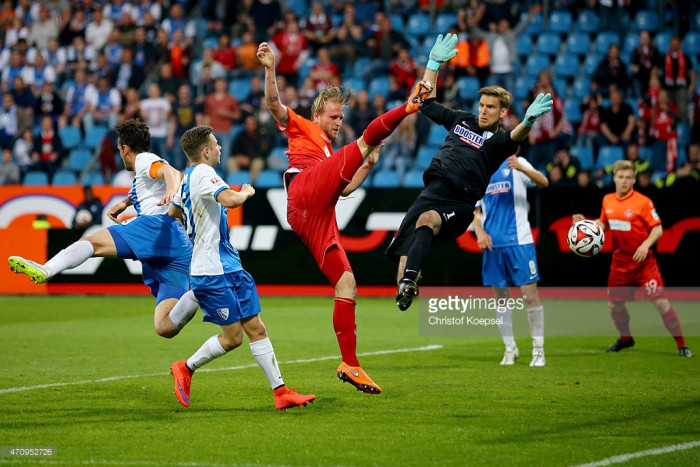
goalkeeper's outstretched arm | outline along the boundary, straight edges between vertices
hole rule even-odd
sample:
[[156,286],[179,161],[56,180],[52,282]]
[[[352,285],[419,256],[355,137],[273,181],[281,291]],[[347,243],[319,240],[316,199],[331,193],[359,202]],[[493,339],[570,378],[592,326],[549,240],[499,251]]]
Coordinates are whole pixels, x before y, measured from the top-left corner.
[[511,132],[511,139],[519,142],[524,140],[530,132],[533,125],[537,118],[551,110],[553,103],[550,93],[544,94],[540,93],[535,99],[533,103],[527,109],[525,117]]
[[434,98],[436,94],[438,71],[441,64],[447,62],[457,54],[456,46],[458,39],[457,35],[448,33],[445,37],[441,34],[437,37],[436,41],[431,50],[424,74],[423,80],[433,84],[433,89],[428,98]]

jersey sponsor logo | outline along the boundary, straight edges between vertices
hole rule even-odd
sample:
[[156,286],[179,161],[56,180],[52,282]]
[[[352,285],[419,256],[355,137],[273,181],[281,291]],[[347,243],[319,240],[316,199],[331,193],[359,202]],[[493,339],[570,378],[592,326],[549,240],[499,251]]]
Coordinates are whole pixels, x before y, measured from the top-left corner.
[[656,210],[654,209],[652,209],[651,214],[653,219],[655,220],[659,220],[659,216]]
[[481,148],[485,142],[486,138],[473,132],[467,128],[464,127],[459,124],[455,126],[453,132],[459,136],[461,140],[475,148]]
[[222,182],[222,180],[220,178],[216,177],[212,178],[210,180],[212,184],[216,185]]
[[223,320],[228,320],[229,314],[229,309],[227,308],[221,308],[216,310],[218,316]]
[[494,195],[502,193],[508,193],[511,189],[511,183],[508,181],[499,182],[491,183],[487,186],[486,193],[488,195]]
[[631,222],[628,221],[611,219],[608,222],[611,230],[624,231],[631,231]]

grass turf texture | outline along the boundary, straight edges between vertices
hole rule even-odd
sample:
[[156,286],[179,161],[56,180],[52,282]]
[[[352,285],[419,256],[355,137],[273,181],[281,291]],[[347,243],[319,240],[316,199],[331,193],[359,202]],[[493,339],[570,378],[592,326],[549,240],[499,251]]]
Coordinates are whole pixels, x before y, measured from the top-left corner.
[[[340,358],[294,363],[285,362],[339,355],[332,329],[330,298],[263,298],[263,315],[287,385],[317,396],[316,404],[282,413],[274,410],[271,390],[245,344],[199,371],[193,378],[191,407],[183,408],[176,402],[168,369],[172,361],[186,358],[219,328],[199,321],[201,313],[173,340],[160,339],[152,330],[152,299],[144,297],[67,297],[43,298],[1,297],[0,337],[5,353],[0,392],[0,446],[55,446],[58,456],[43,460],[51,464],[222,465],[574,465],[618,455],[700,440],[698,358],[680,358],[670,337],[639,337],[634,348],[613,355],[602,352],[616,338],[612,323],[607,337],[547,337],[546,345],[547,368],[530,368],[530,338],[517,338],[522,358],[512,367],[498,366],[503,350],[500,338],[419,337],[416,308],[400,313],[390,299],[360,299],[358,309],[359,353],[440,345],[438,349],[360,357],[364,367],[385,392],[377,396],[364,395],[334,377]],[[691,449],[635,459],[630,465],[699,465],[700,446]],[[584,317],[609,320],[604,302],[545,300],[546,315],[561,307],[578,307]],[[109,378],[126,378],[9,392],[8,388]],[[697,313],[692,304],[674,303],[682,321]],[[37,464],[37,460],[0,457],[0,462]],[[687,339],[692,350],[700,351],[700,340],[695,336]],[[636,308],[630,307],[634,328]],[[525,320],[523,311],[514,320]],[[655,325],[664,328],[657,315]]]

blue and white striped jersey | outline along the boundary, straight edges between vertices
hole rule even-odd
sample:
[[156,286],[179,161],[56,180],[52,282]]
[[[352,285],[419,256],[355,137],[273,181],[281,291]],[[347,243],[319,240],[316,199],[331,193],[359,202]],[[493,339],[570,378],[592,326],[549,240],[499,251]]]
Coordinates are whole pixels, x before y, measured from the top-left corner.
[[[135,176],[130,190],[128,196],[132,203],[138,215],[151,215],[168,214],[169,205],[157,206],[166,192],[166,185],[163,179],[155,178],[152,169],[153,168],[157,171],[161,164],[168,164],[166,161],[155,154],[150,153],[140,153],[136,156],[134,164]],[[154,163],[160,163],[155,168]]]
[[[490,179],[484,196],[478,205],[481,209],[482,215],[483,228],[492,238],[492,247],[494,248],[534,243],[528,218],[529,206],[527,200],[527,187],[533,185],[531,179],[523,172],[509,168],[505,160]],[[532,170],[532,166],[525,158],[517,157],[520,164]]]
[[209,165],[201,163],[187,168],[181,184],[180,189],[173,200],[173,204],[183,210],[184,225],[193,243],[193,249],[190,276],[215,276],[238,271],[242,269],[239,255],[230,242],[227,218],[227,208],[219,203],[216,198],[219,193],[230,188]]

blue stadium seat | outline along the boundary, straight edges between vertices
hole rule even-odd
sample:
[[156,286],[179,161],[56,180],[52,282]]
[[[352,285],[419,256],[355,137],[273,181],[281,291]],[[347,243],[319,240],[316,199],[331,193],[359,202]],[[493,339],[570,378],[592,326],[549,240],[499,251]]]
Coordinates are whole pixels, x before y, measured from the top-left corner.
[[700,32],[692,31],[687,33],[684,39],[683,44],[683,51],[691,56],[695,56],[700,54]]
[[599,18],[595,11],[591,10],[584,10],[579,13],[576,28],[577,31],[586,33],[590,34],[597,33],[599,28]]
[[404,176],[402,183],[402,187],[413,188],[424,188],[423,179],[423,172],[419,170],[409,170]]
[[478,96],[478,92],[481,87],[478,78],[469,76],[463,76],[458,79],[456,83],[459,89],[459,93],[462,99],[470,101],[475,100]]
[[690,143],[690,126],[686,123],[678,123],[676,128],[677,132],[677,144],[679,148],[688,146]]
[[577,32],[573,32],[566,38],[566,49],[567,53],[574,54],[580,56],[585,55],[589,53],[591,49],[591,43],[589,35],[587,33]]
[[[523,33],[527,35],[538,35],[542,33],[543,29],[543,22],[542,15],[539,13],[535,14]],[[524,19],[528,18],[529,14],[528,12],[522,12],[520,18],[521,22]]]
[[107,126],[99,125],[95,125],[86,132],[84,140],[82,144],[88,148],[93,149],[100,145],[108,131]]
[[357,57],[353,65],[352,73],[353,77],[362,80],[365,78],[366,73],[369,68],[371,64],[371,59],[368,57]]
[[540,72],[550,67],[550,63],[549,58],[545,55],[537,54],[533,54],[528,57],[525,64],[525,74],[536,77]]
[[601,54],[607,54],[610,45],[615,44],[620,45],[620,38],[616,32],[603,31],[597,34],[595,41],[595,52]]
[[673,34],[669,32],[659,31],[654,37],[653,42],[662,55],[668,51],[670,43],[670,40]]
[[653,33],[657,31],[659,27],[659,23],[658,16],[656,11],[650,10],[639,10],[636,14],[634,20],[633,27],[635,31],[641,31],[645,30],[653,34]]
[[567,11],[553,11],[549,17],[548,30],[560,34],[569,34],[573,27],[573,21],[571,13]]
[[639,44],[639,34],[634,32],[628,32],[625,37],[621,50],[621,54],[628,58],[632,55],[631,54],[636,48]]
[[533,87],[536,81],[536,77],[532,76],[523,76],[521,75],[516,78],[515,85],[514,96],[516,100],[522,100],[526,98]]
[[395,31],[402,33],[404,32],[404,21],[402,16],[397,14],[390,14],[389,17],[392,25],[392,29]]
[[685,148],[683,148],[679,147],[677,153],[678,151],[678,156],[675,165],[676,169],[677,168],[683,165],[687,160],[687,152]]
[[52,185],[59,185],[63,186],[74,185],[77,183],[77,178],[74,172],[65,170],[58,170],[54,175],[52,181],[51,180]]
[[591,53],[585,57],[582,67],[582,72],[584,76],[593,76],[599,64],[604,56],[596,53]]
[[308,17],[308,2],[305,0],[286,0],[286,10],[291,10],[296,13],[297,17],[302,18]]
[[69,152],[68,160],[66,165],[66,169],[76,172],[81,172],[85,168],[92,158],[92,151],[85,149],[74,149]]
[[533,48],[533,42],[531,36],[522,34],[516,40],[516,52],[519,57],[526,57],[532,53],[534,49]]
[[254,185],[257,188],[273,188],[282,187],[282,174],[276,170],[267,169],[260,172]]
[[387,98],[389,92],[390,84],[388,76],[378,76],[371,80],[368,88],[368,92],[371,100],[376,94],[380,94]]
[[645,161],[651,161],[653,155],[653,151],[651,147],[649,146],[639,146],[638,150],[639,152],[639,156],[640,160]]
[[49,182],[47,174],[44,172],[32,171],[26,173],[23,182],[24,185],[29,185],[33,186],[42,185],[48,185]]
[[283,146],[277,146],[272,148],[270,153],[267,158],[267,167],[272,169],[285,170],[289,165],[288,161],[288,157],[285,152],[286,152],[287,148]]
[[236,98],[239,102],[245,100],[250,92],[251,88],[251,84],[249,78],[241,78],[239,79],[234,79],[229,83],[228,92]]
[[245,183],[251,183],[251,178],[249,172],[246,170],[240,170],[235,172],[229,173],[226,177],[226,183],[233,186],[239,186]]
[[657,170],[652,173],[651,180],[651,184],[655,184],[659,181],[664,181],[666,178],[668,174],[666,171],[661,170]]
[[[308,77],[313,66],[317,63],[317,59],[313,57],[308,57],[302,64],[298,71],[299,79],[301,83],[306,77]],[[243,98],[244,100],[250,92],[250,89]],[[237,98],[239,101],[242,100]]]
[[396,188],[400,186],[400,181],[397,172],[392,170],[381,170],[375,174],[372,180],[372,187],[379,188]]
[[581,120],[581,114],[579,105],[577,100],[571,99],[567,99],[564,103],[564,111],[567,118],[570,122],[574,124],[578,124]]
[[407,21],[406,26],[406,32],[411,35],[422,36],[428,35],[431,31],[430,23],[430,19],[429,15],[421,13],[415,13],[410,15]]
[[599,150],[595,167],[598,168],[603,168],[611,166],[618,160],[624,159],[624,152],[621,146],[602,146]]
[[430,128],[429,133],[427,144],[431,146],[435,146],[439,147],[443,145],[448,132],[442,125],[433,124]]
[[68,125],[57,130],[63,146],[65,150],[69,150],[74,148],[80,145],[82,140],[82,136],[80,128]]
[[579,59],[575,54],[565,53],[557,56],[554,62],[554,75],[566,78],[572,78],[578,75],[580,66]]
[[210,36],[209,37],[205,37],[202,42],[202,48],[205,49],[209,48],[212,49],[216,48],[218,44],[218,37],[214,37]]
[[[417,153],[415,162],[414,169],[421,171],[425,170],[429,167],[433,157],[437,154],[435,147],[429,146],[423,146],[419,148]],[[433,125],[434,128],[438,125]]]
[[583,99],[586,95],[590,93],[591,87],[591,80],[588,78],[582,77],[574,80],[572,87],[572,97],[579,101]]
[[568,88],[566,79],[558,77],[552,78],[552,84],[555,92],[557,96],[563,99],[567,96],[568,92]]
[[440,34],[444,34],[453,26],[457,26],[457,15],[453,13],[440,13],[437,17],[435,23],[434,32]]
[[536,47],[537,53],[545,55],[555,55],[559,53],[561,48],[561,39],[558,33],[550,32],[544,32],[538,36],[536,43]]
[[581,169],[589,171],[594,168],[594,157],[593,152],[591,148],[586,146],[572,146],[570,150],[571,154],[577,157],[581,165]]
[[89,186],[104,185],[105,183],[104,178],[102,173],[97,171],[92,171],[83,175],[80,181],[83,186]]

